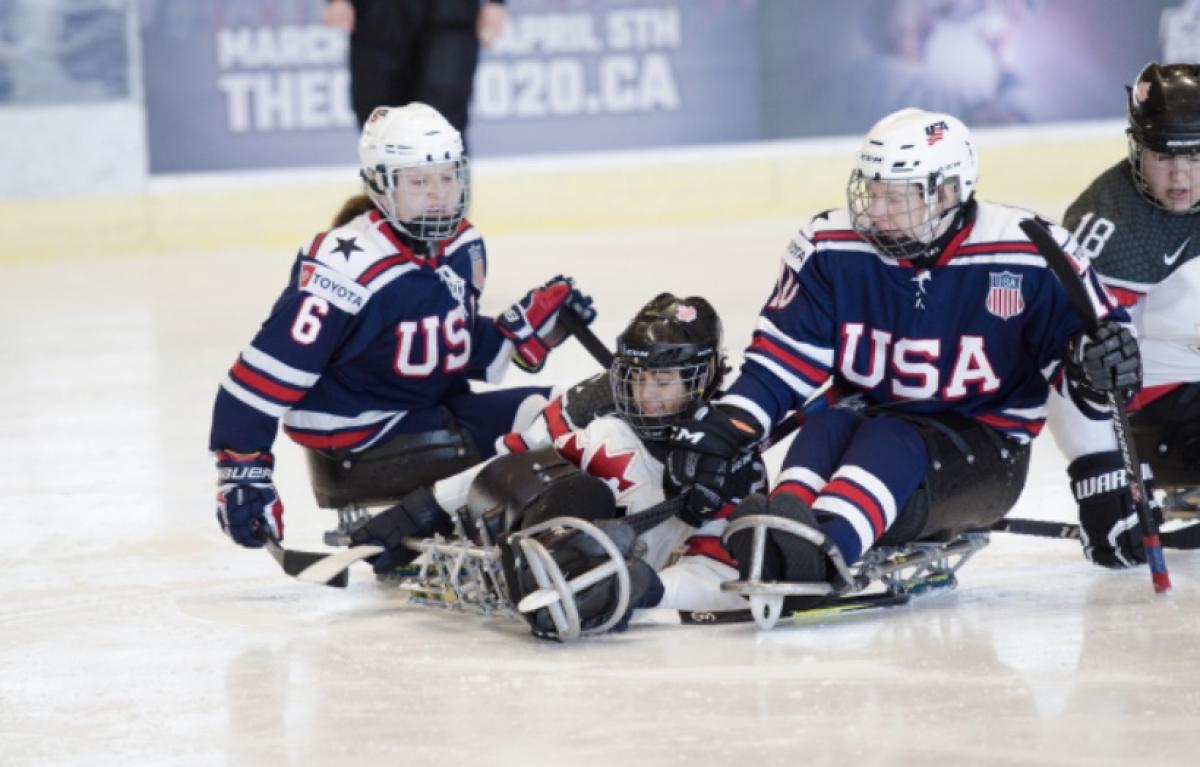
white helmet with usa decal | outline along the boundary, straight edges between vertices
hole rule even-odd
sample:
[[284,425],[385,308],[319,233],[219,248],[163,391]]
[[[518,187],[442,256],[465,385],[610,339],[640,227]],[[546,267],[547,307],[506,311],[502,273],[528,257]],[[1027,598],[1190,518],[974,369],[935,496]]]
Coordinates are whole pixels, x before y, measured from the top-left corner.
[[886,255],[898,258],[919,258],[945,229],[959,206],[971,199],[978,179],[978,158],[968,128],[953,115],[908,108],[888,115],[872,127],[860,148],[847,190],[848,203],[854,227]]
[[469,167],[460,134],[437,110],[423,103],[414,102],[402,107],[376,107],[364,125],[358,147],[360,171],[368,196],[395,228],[419,240],[433,242],[447,238],[456,231],[469,206],[470,194]]

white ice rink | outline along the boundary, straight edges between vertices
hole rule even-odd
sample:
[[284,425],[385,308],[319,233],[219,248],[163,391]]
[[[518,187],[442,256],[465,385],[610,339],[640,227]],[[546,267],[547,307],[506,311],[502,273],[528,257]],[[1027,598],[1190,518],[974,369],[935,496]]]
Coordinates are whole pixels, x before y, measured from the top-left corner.
[[[0,506],[0,765],[370,765],[915,765],[1194,765],[1200,762],[1200,554],[1167,554],[1175,590],[1156,597],[1146,570],[1110,573],[1086,564],[1076,543],[998,535],[961,573],[959,590],[918,599],[905,608],[761,634],[752,626],[639,629],[566,647],[531,639],[521,624],[435,612],[407,604],[358,565],[347,591],[305,585],[284,577],[266,553],[238,549],[221,535],[213,518],[214,471],[205,446],[216,383],[251,336],[285,281],[294,249],[279,251],[0,263]],[[727,346],[736,359],[774,279],[779,256],[800,218],[696,227],[490,237],[491,271],[484,310],[496,311],[533,284],[567,269],[598,299],[600,335],[610,342],[634,309],[660,289],[707,295],[726,319]],[[287,509],[288,545],[315,549],[333,516],[314,507],[299,450],[280,439],[278,481]],[[1014,516],[1065,520],[1073,516],[1061,457],[1047,435],[1036,444],[1032,475]],[[595,365],[574,343],[556,353],[541,380],[567,382],[593,372]]]

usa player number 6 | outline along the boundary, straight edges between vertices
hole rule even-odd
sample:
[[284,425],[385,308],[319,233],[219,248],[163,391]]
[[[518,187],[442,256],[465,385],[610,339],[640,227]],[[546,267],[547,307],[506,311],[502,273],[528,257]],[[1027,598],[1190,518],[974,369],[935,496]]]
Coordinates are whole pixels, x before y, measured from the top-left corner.
[[302,303],[291,328],[291,336],[296,343],[307,345],[315,341],[321,329],[321,323],[319,318],[324,316],[328,313],[329,305],[325,299],[316,296],[310,295]]

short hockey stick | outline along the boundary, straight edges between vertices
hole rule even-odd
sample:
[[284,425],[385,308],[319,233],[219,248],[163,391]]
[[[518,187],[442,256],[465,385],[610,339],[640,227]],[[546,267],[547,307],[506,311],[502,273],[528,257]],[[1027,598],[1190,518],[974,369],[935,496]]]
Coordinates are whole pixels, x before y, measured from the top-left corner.
[[607,347],[596,335],[578,313],[568,306],[559,311],[558,321],[562,323],[563,328],[576,338],[599,364],[607,370],[612,366],[613,354]]
[[[1138,519],[1143,531],[1143,545],[1151,573],[1154,589],[1158,594],[1170,591],[1171,584],[1164,557],[1157,524],[1147,501],[1145,486],[1141,474],[1141,464],[1131,437],[1131,431],[1125,400],[1118,392],[1111,390],[1105,394],[1112,413],[1113,430],[1121,453]],[[1073,308],[1079,317],[1086,333],[1094,333],[1100,325],[1097,312],[1085,285],[1070,256],[1063,250],[1043,223],[1035,219],[1024,219],[1019,228],[1028,236],[1062,285]]]
[[[854,595],[838,598],[826,604],[803,610],[792,611],[780,618],[780,622],[797,624],[815,622],[848,613],[906,605],[912,597],[908,594],[877,593]],[[668,608],[646,608],[633,610],[630,626],[683,625],[721,625],[753,622],[753,616],[749,609],[702,611],[679,610]]]
[[286,574],[299,580],[343,589],[348,583],[348,568],[353,563],[383,552],[384,548],[377,546],[359,546],[332,553],[308,552],[284,548],[275,536],[269,533],[264,538],[264,546]]
[[[1019,518],[1004,518],[991,525],[991,531],[1058,539],[1080,539],[1080,528],[1078,524]],[[1162,549],[1193,550],[1200,548],[1200,524],[1192,524],[1172,531],[1159,532]]]
[[1016,518],[1003,518],[994,523],[989,529],[993,531],[1047,538],[1064,539],[1080,539],[1080,528],[1079,524],[1054,522],[1043,520]]

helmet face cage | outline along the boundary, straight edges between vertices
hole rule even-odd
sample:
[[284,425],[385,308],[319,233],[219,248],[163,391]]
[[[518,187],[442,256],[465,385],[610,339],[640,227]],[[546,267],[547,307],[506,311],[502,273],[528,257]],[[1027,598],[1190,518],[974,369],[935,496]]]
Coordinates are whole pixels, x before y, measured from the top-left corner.
[[[938,215],[938,190],[946,182],[939,177],[934,177],[925,182],[910,180],[874,180],[866,178],[859,168],[852,172],[847,189],[847,197],[852,226],[870,243],[883,254],[894,259],[914,259],[925,255],[934,240],[943,221],[953,215],[954,207]],[[885,213],[890,223],[889,229],[898,229],[885,235],[872,217],[872,200],[878,200],[875,210]]]
[[1153,205],[1171,213],[1190,214],[1200,210],[1200,64],[1173,64],[1161,65],[1152,62],[1144,67],[1129,90],[1128,112],[1129,162],[1135,186],[1141,195]]
[[454,234],[469,208],[470,202],[470,171],[468,158],[460,155],[457,159],[441,162],[389,167],[381,164],[370,170],[363,170],[362,175],[371,199],[394,227],[421,241],[432,242],[443,240]]
[[469,168],[460,134],[436,109],[419,102],[412,102],[401,107],[380,106],[373,111],[364,124],[358,147],[360,170],[366,193],[395,229],[421,241],[434,242],[453,236],[469,208],[470,192]]
[[[885,257],[897,259],[917,259],[932,253],[937,240],[962,205],[973,197],[978,175],[978,163],[969,131],[963,123],[952,115],[910,108],[897,111],[883,118],[870,129],[859,150],[855,168],[847,184],[847,205],[853,227]],[[957,193],[957,202],[951,205],[945,196],[952,183]]]
[[648,364],[647,355],[631,350],[621,350],[625,352],[615,358],[610,373],[610,382],[616,411],[642,438],[656,440],[665,439],[671,429],[686,418],[697,405],[711,396],[715,388],[711,385],[715,380],[714,357],[710,349],[703,359],[681,364]]
[[[1187,151],[1159,151],[1149,147],[1132,131],[1128,135],[1129,161],[1131,172],[1135,186],[1139,192],[1148,202],[1167,212],[1181,214],[1192,214],[1200,212],[1200,146]],[[1171,164],[1172,170],[1162,170],[1161,174],[1172,173],[1182,173],[1187,180],[1185,188],[1191,191],[1192,202],[1188,205],[1174,206],[1156,194],[1152,177],[1156,175],[1153,171],[1147,169],[1144,162],[1145,152],[1156,153],[1160,158],[1158,162]],[[1166,182],[1159,182],[1160,186]]]

